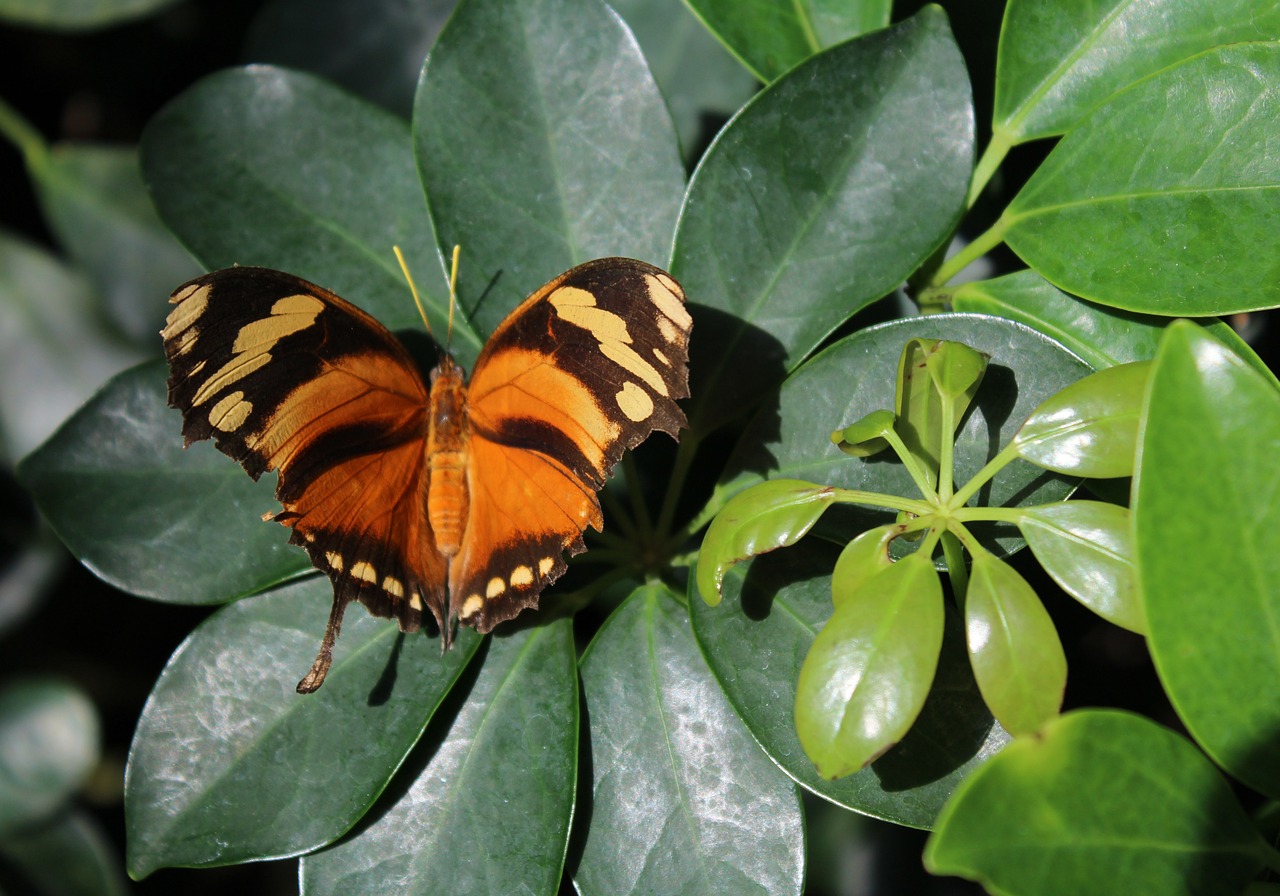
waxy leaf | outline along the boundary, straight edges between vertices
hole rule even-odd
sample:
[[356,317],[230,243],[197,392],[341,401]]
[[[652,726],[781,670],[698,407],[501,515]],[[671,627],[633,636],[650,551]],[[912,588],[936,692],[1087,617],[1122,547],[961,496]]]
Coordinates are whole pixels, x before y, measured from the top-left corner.
[[598,0],[462,0],[437,40],[425,67],[415,102],[413,126],[415,150],[439,246],[447,254],[455,244],[462,246],[461,304],[486,334],[532,290],[571,266],[598,257],[623,255],[666,266],[684,188],[684,172],[671,118],[637,44],[617,14]]
[[886,570],[893,564],[889,552],[889,546],[892,539],[899,530],[897,526],[881,526],[861,533],[846,545],[840,554],[832,572],[831,583],[833,605],[838,609],[845,603],[856,598],[859,589],[877,574]]
[[489,639],[481,667],[456,714],[441,720],[409,758],[365,825],[339,843],[303,859],[301,879],[307,896],[347,893],[431,892],[447,876],[449,894],[493,894],[498,882],[519,881],[523,892],[555,894],[559,885],[573,807],[577,765],[579,696],[571,619],[565,619]]
[[333,597],[328,579],[315,576],[277,591],[225,607],[200,625],[171,658],[143,709],[130,753],[125,792],[129,872],[138,879],[161,867],[217,865],[296,855],[329,843],[347,831],[368,809],[418,739],[423,729],[482,639],[463,627],[450,650],[442,654],[437,640],[424,634],[402,635],[394,624],[353,607],[347,614],[328,677],[319,692],[305,696],[295,693],[295,684],[313,661]]
[[1051,283],[1076,295],[1119,308],[1168,315],[1206,316],[1280,305],[1280,284],[1270,232],[1280,210],[1280,154],[1269,149],[1280,118],[1280,42],[1222,46],[1155,74],[1107,100],[1064,137],[1007,208],[998,225],[1008,245]]
[[892,411],[878,410],[873,411],[854,423],[832,433],[831,440],[842,452],[855,457],[867,457],[875,455],[889,446],[886,434],[894,431],[896,418]]
[[795,543],[808,531],[837,497],[834,488],[796,480],[780,479],[762,483],[735,496],[719,513],[708,529],[699,552],[697,571],[698,590],[709,605],[719,604],[721,584],[726,570],[736,562]]
[[1264,863],[1265,845],[1217,769],[1187,740],[1143,717],[1111,710],[1090,710],[1067,714],[1048,723],[1038,737],[1017,739],[962,783],[942,814],[925,850],[925,865],[934,874],[953,874],[980,881],[989,892],[1022,896],[1129,896],[1136,893],[1239,893]]
[[842,601],[815,639],[800,670],[795,703],[796,727],[802,745],[822,776],[835,779],[859,770],[902,739],[920,712],[932,684],[942,642],[944,612],[941,582],[930,558],[915,552],[863,583],[851,600]]
[[1280,563],[1280,467],[1276,465],[1275,446],[1280,444],[1280,391],[1194,324],[1179,322],[1170,327],[1154,364],[1141,449],[1141,461],[1135,477],[1133,510],[1140,586],[1147,619],[1149,647],[1162,684],[1189,733],[1228,773],[1272,797],[1280,796],[1280,703],[1275,698],[1275,682],[1280,680],[1280,631],[1275,624]]
[[1108,478],[1132,475],[1136,448],[1140,413],[1150,367],[1149,362],[1134,362],[1100,370],[1063,389],[1037,407],[1015,435],[1013,442],[1020,456],[1038,465],[1061,473],[1098,478]]
[[288,545],[288,532],[277,524],[263,524],[260,514],[278,505],[273,496],[274,475],[254,483],[239,467],[204,441],[183,450],[180,415],[166,406],[164,364],[156,361],[130,370],[115,378],[19,466],[18,475],[61,540],[93,573],[123,590],[167,602],[196,604],[218,603],[264,589],[311,568],[304,551]]
[[1028,508],[1019,523],[1019,527],[1038,562],[1063,590],[1105,619],[1136,633],[1145,634],[1146,628],[1136,581],[1136,551],[1133,541],[1129,508],[1103,502],[1079,500]]
[[971,573],[964,606],[966,636],[975,678],[989,708],[1005,729],[1015,736],[1033,733],[1059,712],[1066,684],[1067,669],[1064,652],[1053,623],[1036,592],[1010,565],[981,549],[973,554]]
[[652,586],[639,589],[601,627],[582,661],[581,674],[590,726],[591,809],[586,839],[573,881],[582,896],[610,896],[621,893],[722,893],[799,894],[803,882],[804,838],[801,806],[794,784],[760,751],[709,672],[690,631],[685,610],[670,591]]

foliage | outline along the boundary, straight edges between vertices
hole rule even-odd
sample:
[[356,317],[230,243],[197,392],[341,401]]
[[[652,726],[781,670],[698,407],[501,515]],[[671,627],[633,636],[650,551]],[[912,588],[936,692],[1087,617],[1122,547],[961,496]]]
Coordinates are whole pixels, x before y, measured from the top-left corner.
[[[205,443],[181,452],[177,415],[165,407],[164,366],[154,359],[117,375],[18,466],[18,477],[73,554],[110,583],[159,602],[220,605],[171,658],[137,724],[126,787],[129,874],[300,856],[303,891],[509,890],[512,879],[549,894],[571,880],[579,892],[800,892],[806,877],[804,788],[837,806],[933,832],[924,858],[932,872],[976,878],[994,893],[1236,891],[1279,860],[1222,775],[1275,800],[1280,707],[1270,696],[1277,669],[1276,379],[1216,315],[1280,306],[1273,234],[1280,215],[1280,10],[1265,2],[1105,4],[1009,0],[999,41],[990,139],[980,157],[967,64],[943,10],[891,11],[885,2],[776,4],[627,0],[618,15],[597,0],[461,0],[418,69],[449,5],[377,3],[353,23],[347,4],[279,2],[259,22],[252,41],[273,62],[218,71],[176,96],[146,127],[139,180],[130,155],[50,146],[2,105],[0,130],[20,147],[54,230],[88,279],[57,271],[23,282],[113,315],[125,333],[145,332],[191,259],[164,236],[139,187],[200,267],[261,263],[324,284],[400,331],[418,327],[390,249],[405,248],[437,332],[444,332],[446,249],[461,244],[460,312],[450,346],[464,365],[518,299],[563,269],[598,255],[631,255],[668,267],[688,292],[694,317],[690,425],[677,446],[645,445],[606,488],[607,529],[535,615],[483,639],[464,634],[449,653],[356,611],[348,621],[327,686],[305,699],[291,691],[325,625],[329,587],[259,514],[273,504],[270,477],[256,484]],[[1111,622],[1142,634],[1189,739],[1127,712],[1081,709],[1057,716],[1067,671],[1054,621],[1028,583],[1024,543],[1056,585]],[[16,834],[0,832],[0,864],[60,847],[94,858],[96,849],[63,808],[79,774],[69,764]],[[1011,199],[1000,184],[1015,146],[1061,137]],[[702,154],[694,146],[696,110],[740,107]],[[965,268],[1004,242],[1026,268],[981,279]],[[926,313],[864,327],[863,309],[890,315],[899,285]],[[382,51],[346,68],[333,50],[363,38]],[[299,16],[316,18],[309,44],[287,36]],[[672,52],[709,41],[708,31],[729,53]],[[750,97],[732,57],[763,83]],[[0,701],[0,732],[22,720]],[[1099,500],[1069,499],[1083,479]]]

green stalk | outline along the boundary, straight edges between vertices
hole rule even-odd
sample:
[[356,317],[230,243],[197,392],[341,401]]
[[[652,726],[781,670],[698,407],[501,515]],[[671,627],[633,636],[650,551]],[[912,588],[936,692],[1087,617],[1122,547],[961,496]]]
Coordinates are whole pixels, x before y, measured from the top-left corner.
[[941,265],[935,273],[930,282],[930,286],[942,286],[972,262],[1003,242],[1003,235],[1009,226],[1002,216],[994,225]]
[[33,173],[45,165],[48,154],[48,147],[42,135],[12,107],[0,98],[0,134],[9,140],[23,155],[27,166]]

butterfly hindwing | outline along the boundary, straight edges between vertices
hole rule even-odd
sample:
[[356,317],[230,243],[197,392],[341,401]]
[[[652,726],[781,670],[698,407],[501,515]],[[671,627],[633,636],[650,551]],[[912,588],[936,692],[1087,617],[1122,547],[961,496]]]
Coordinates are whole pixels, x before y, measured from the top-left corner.
[[476,363],[467,394],[471,444],[469,475],[471,505],[463,552],[453,559],[450,574],[450,609],[460,620],[483,631],[536,602],[540,590],[564,571],[563,551],[581,552],[585,527],[602,527],[597,492],[622,454],[658,429],[675,436],[686,422],[676,400],[687,397],[687,349],[691,322],[680,286],[664,271],[634,259],[606,258],[579,265],[552,281],[522,303],[491,336]]

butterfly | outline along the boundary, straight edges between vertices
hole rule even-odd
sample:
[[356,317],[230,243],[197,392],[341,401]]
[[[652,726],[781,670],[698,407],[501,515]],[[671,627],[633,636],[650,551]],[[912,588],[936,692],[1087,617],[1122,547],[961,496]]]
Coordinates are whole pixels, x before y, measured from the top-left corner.
[[446,351],[425,380],[403,344],[374,318],[331,292],[293,275],[260,267],[233,267],[203,275],[175,289],[162,337],[169,366],[168,403],[182,412],[185,445],[207,438],[255,478],[276,469],[281,511],[263,515],[293,529],[289,543],[300,545],[334,585],[333,605],[317,659],[296,690],[310,694],[324,682],[347,605],[359,601],[374,615],[396,619],[402,631],[417,631],[431,614],[448,649],[455,620],[484,632],[537,603],[540,592],[568,569],[563,552],[582,552],[585,527],[603,528],[598,492],[623,453],[659,429],[677,438],[687,419],[675,401],[688,396],[688,344],[692,323],[680,285],[665,271],[638,260],[605,257],[576,266],[529,295],[492,333],[475,362],[470,381]]

